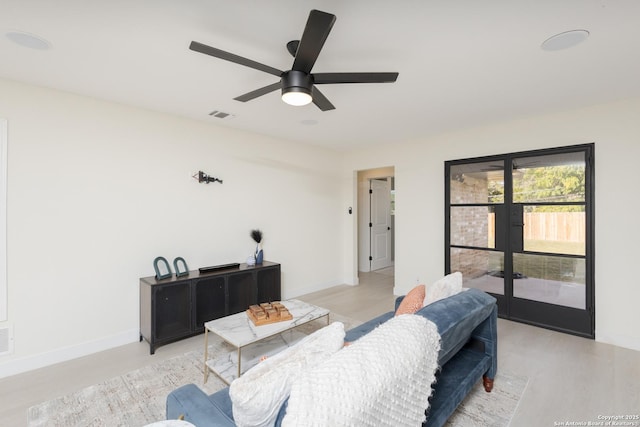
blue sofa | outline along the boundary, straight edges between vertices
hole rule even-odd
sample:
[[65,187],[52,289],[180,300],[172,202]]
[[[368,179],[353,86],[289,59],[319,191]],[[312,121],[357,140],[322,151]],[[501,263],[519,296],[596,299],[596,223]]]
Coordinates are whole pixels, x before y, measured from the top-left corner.
[[[440,427],[444,424],[478,381],[482,378],[484,387],[487,392],[491,391],[497,370],[497,307],[495,298],[479,290],[470,289],[424,307],[416,313],[425,317],[435,323],[442,340],[438,360],[439,368],[424,427]],[[177,419],[182,417],[198,427],[235,427],[228,387],[208,396],[194,384],[188,384],[175,390],[168,395],[166,406],[166,419]],[[352,342],[394,316],[394,312],[390,311],[348,331],[344,340]],[[286,411],[287,402],[280,409],[276,425],[279,426]],[[403,298],[399,297],[396,301],[396,309]]]

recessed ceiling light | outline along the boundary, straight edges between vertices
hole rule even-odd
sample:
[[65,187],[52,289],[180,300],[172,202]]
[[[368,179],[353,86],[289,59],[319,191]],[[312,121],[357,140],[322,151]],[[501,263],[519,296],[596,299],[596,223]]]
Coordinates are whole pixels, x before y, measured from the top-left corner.
[[541,47],[543,50],[550,51],[560,50],[575,46],[587,39],[590,33],[586,30],[572,30],[557,34],[549,38],[542,43]]
[[21,46],[33,49],[40,50],[47,50],[52,47],[51,43],[39,36],[32,34],[20,31],[8,31],[5,35],[8,39]]

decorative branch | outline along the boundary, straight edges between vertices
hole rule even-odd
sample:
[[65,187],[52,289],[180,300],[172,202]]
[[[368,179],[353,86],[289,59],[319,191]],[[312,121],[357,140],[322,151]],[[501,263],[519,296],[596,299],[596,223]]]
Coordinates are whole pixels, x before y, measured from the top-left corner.
[[250,236],[255,242],[259,244],[261,242],[262,238],[262,231],[258,229],[253,229],[255,230],[251,230]]

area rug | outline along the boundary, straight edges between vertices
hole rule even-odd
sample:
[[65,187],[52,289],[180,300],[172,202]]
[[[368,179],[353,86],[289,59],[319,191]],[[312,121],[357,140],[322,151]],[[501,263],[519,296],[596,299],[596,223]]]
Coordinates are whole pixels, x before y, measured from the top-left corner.
[[524,376],[498,372],[494,383],[494,387],[491,393],[486,393],[480,380],[445,424],[446,427],[495,427],[510,426],[513,417],[523,394],[528,384],[528,378]]
[[[206,384],[203,383],[203,351],[200,349],[148,366],[85,388],[81,390],[31,407],[28,411],[28,426],[66,427],[141,426],[165,419],[165,397],[173,390],[185,384],[194,383],[208,394],[210,394],[227,386],[215,375],[210,375]],[[448,422],[447,427],[488,426],[508,426],[527,384],[527,378],[515,375],[499,373],[492,393],[485,393],[480,382],[472,391]],[[209,348],[210,354],[215,355],[229,351],[229,346],[221,341],[212,343]],[[331,315],[332,321],[342,321],[347,329],[355,326],[360,322],[337,315]],[[297,328],[306,333],[310,333],[327,323],[315,322]]]

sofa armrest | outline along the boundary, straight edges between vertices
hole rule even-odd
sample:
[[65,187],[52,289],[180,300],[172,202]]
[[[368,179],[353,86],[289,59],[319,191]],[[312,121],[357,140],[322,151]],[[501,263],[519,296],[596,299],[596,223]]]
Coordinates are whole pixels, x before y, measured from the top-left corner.
[[217,393],[210,397],[194,384],[188,384],[173,391],[167,396],[166,407],[166,418],[169,420],[182,418],[198,427],[231,427],[236,425],[233,419],[212,399]]
[[491,365],[485,376],[491,379],[495,378],[497,371],[497,305],[494,305],[491,313],[484,321],[475,328],[471,335],[472,340],[481,342],[484,346],[484,353],[491,358]]
[[495,298],[480,290],[472,288],[447,298],[442,299],[425,306],[416,313],[423,316],[432,321],[437,325],[442,341],[439,359],[439,363],[442,367],[450,359],[467,343],[476,327],[489,317],[496,304]]

